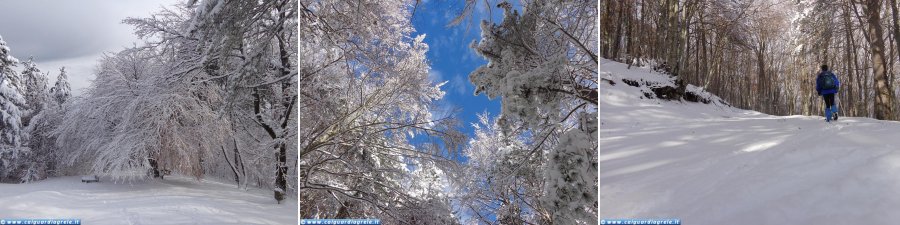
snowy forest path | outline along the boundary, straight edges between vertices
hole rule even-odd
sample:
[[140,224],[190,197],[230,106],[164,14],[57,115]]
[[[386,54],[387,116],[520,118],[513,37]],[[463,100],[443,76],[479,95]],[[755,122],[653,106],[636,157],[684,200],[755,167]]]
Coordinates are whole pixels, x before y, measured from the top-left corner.
[[[892,224],[900,218],[894,211],[900,207],[900,128],[900,122],[857,117],[841,117],[839,121],[826,123],[821,115],[807,116],[774,116],[720,104],[703,104],[684,101],[668,101],[647,97],[648,86],[626,84],[625,79],[656,86],[674,85],[672,78],[645,68],[628,69],[626,64],[608,62],[601,65],[601,76],[615,82],[602,83],[600,90],[600,143],[599,158],[600,218],[676,218],[691,224],[776,224],[781,223]],[[699,94],[709,94],[700,89]]]
[[165,180],[156,180],[136,181],[132,183],[117,183],[101,178],[103,182],[86,184],[79,182],[79,176],[53,178],[26,184],[0,184],[0,218],[72,218],[81,219],[84,224],[142,224],[146,223],[159,224],[286,224],[295,223],[297,208],[296,199],[289,199],[287,204],[275,204],[269,191],[258,189],[243,190],[237,189],[233,185],[206,180],[197,181],[187,177],[175,176],[167,176]]
[[661,105],[617,104],[609,98],[604,104],[601,97],[602,112],[600,134],[600,178],[601,218],[678,218],[693,224],[721,224],[739,222],[751,224],[836,222],[840,224],[863,221],[881,224],[900,219],[900,215],[889,213],[900,207],[900,140],[900,122],[882,121],[866,118],[844,117],[837,123],[824,123],[822,116],[771,116],[756,112],[687,103],[665,103]]

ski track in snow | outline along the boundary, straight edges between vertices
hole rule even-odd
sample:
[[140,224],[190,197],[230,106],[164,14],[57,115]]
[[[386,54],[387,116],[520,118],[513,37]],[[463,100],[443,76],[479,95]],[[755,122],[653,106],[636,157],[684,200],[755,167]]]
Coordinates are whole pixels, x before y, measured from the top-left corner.
[[640,88],[629,86],[619,80],[626,77],[633,79],[658,75],[645,68],[626,69],[624,64],[601,60],[599,77],[614,80],[616,85],[600,82],[600,218],[678,218],[685,224],[895,224],[900,218],[896,212],[900,207],[900,122],[842,116],[837,122],[825,123],[823,116],[774,116],[724,106],[641,98]]
[[51,178],[27,184],[0,184],[0,217],[9,219],[18,218],[70,218],[81,219],[83,224],[293,224],[297,222],[297,199],[288,199],[277,205],[270,191],[257,189],[243,190],[236,188],[235,185],[206,180],[196,181],[192,178],[177,176],[168,176],[163,180],[136,181],[132,183],[115,183],[102,177],[100,183],[80,183],[80,176]]

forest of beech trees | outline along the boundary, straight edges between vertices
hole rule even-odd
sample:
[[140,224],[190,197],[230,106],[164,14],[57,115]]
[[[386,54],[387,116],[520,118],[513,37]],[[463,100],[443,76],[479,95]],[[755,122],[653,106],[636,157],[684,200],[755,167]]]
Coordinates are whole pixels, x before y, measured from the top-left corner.
[[775,115],[822,115],[823,103],[815,90],[815,80],[820,65],[825,64],[840,78],[842,86],[837,96],[840,115],[870,117],[885,120],[900,120],[900,105],[895,103],[898,93],[897,73],[900,68],[900,24],[896,0],[693,0],[624,0],[620,1],[600,0],[600,33],[599,48],[601,57],[635,66],[650,66],[659,68],[673,75],[686,84],[694,84],[720,96],[734,106]]
[[163,177],[172,173],[200,179],[207,177],[233,180],[238,188],[256,187],[270,189],[277,203],[296,196],[298,112],[297,0],[263,1],[190,0],[161,8],[148,17],[130,17],[123,20],[144,43],[116,52],[107,53],[99,59],[91,85],[80,95],[69,98],[65,70],[60,69],[57,84],[49,88],[48,76],[40,72],[31,60],[21,62],[22,74],[13,69],[20,61],[11,55],[16,46],[8,46],[0,37],[0,183],[27,183],[52,177],[97,174],[118,181]]

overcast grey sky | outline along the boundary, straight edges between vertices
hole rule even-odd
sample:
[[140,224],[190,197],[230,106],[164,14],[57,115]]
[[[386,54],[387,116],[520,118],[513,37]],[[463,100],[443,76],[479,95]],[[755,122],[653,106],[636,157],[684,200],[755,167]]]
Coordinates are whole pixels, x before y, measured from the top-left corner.
[[150,1],[146,0],[82,0],[74,1],[46,0],[2,0],[0,4],[0,34],[7,43],[13,55],[22,61],[33,55],[38,66],[44,72],[50,72],[50,82],[54,82],[61,66],[65,66],[74,92],[79,95],[94,77],[93,70],[99,57],[105,52],[114,52],[133,45],[144,43],[133,34],[133,28],[120,22],[127,17],[146,17],[165,6],[169,6],[181,1],[173,0]]

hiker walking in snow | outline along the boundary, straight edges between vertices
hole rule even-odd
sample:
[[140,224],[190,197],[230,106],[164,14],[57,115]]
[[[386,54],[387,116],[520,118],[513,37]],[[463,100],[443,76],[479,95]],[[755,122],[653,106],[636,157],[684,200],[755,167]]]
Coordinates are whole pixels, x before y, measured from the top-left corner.
[[816,90],[819,96],[823,96],[825,103],[825,113],[826,121],[829,122],[831,121],[833,115],[833,120],[838,120],[837,112],[838,110],[836,105],[835,107],[835,95],[838,91],[840,84],[839,80],[833,72],[829,71],[827,65],[821,65],[821,71],[818,75],[816,81]]

